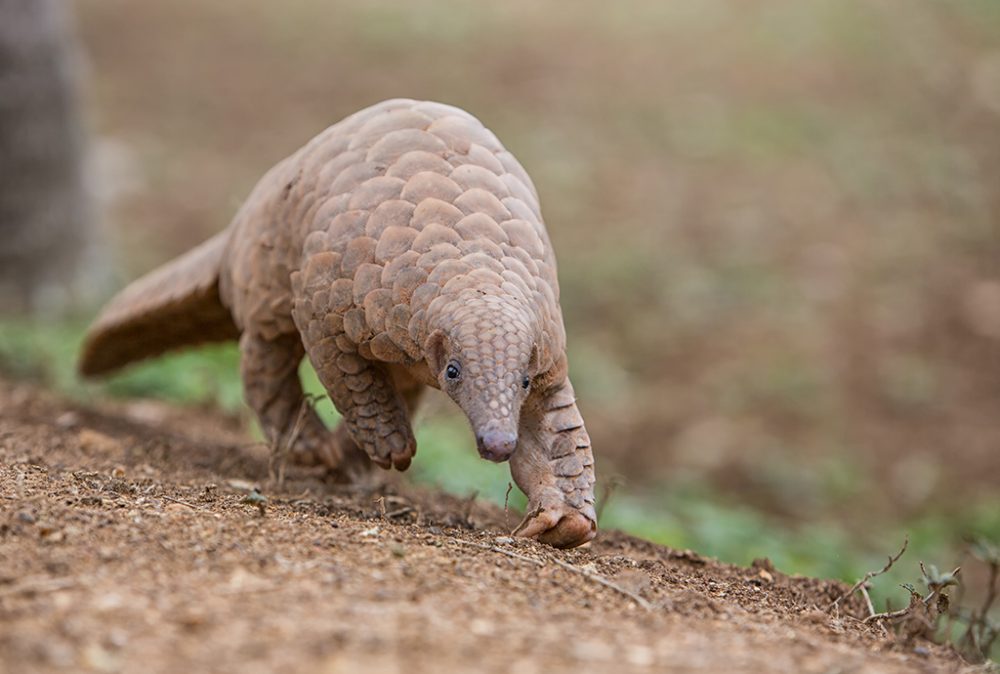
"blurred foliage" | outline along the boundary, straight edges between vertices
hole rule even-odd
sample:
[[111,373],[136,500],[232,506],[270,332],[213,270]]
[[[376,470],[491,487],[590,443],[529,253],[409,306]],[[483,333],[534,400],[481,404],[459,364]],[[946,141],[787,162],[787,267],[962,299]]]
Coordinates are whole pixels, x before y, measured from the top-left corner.
[[81,380],[76,373],[76,362],[86,322],[82,320],[65,322],[38,322],[26,319],[6,319],[0,320],[0,372],[16,377],[41,381],[82,401],[98,392],[110,396],[156,398],[181,403],[210,404],[228,412],[234,412],[242,408],[242,390],[239,378],[239,354],[235,345],[215,345],[196,350],[180,352],[161,359],[148,361],[97,384]]

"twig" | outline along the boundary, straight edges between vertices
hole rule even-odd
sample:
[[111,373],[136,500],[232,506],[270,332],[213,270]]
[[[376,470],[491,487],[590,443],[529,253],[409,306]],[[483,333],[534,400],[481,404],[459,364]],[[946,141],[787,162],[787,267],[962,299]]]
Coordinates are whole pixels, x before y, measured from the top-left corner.
[[491,546],[455,538],[454,541],[460,544],[502,554],[512,558],[531,563],[537,566],[545,566],[543,561],[533,558],[502,548],[495,546]]
[[[646,600],[637,594],[617,584],[603,576],[573,565],[553,557],[545,558],[570,572],[576,573],[590,580],[615,591],[632,600],[642,608],[649,611],[653,611],[653,606]],[[458,539],[452,539],[461,544],[495,552],[542,567],[546,565],[544,561],[522,555],[513,551],[495,546],[486,545]]]
[[521,531],[528,526],[528,523],[542,512],[542,506],[539,504],[525,514],[521,521],[510,533],[515,536]]
[[[897,554],[888,558],[888,561],[884,567],[877,571],[870,571],[866,574],[846,592],[839,597],[828,606],[827,611],[832,611],[840,606],[839,604],[872,579],[887,572],[893,565],[903,555],[907,548],[909,540],[907,535],[901,548]],[[870,613],[874,614],[874,610]]]
[[[295,422],[290,432],[285,437],[281,437],[272,449],[268,467],[269,477],[279,488],[283,486],[285,475],[285,464],[286,458],[301,432],[303,423],[311,404],[312,395],[304,395]],[[275,464],[277,464],[277,477],[275,473]]]
[[192,509],[201,510],[207,512],[212,512],[211,510],[202,506],[185,501],[165,495],[161,495],[160,498],[175,503],[185,506]]
[[864,624],[868,624],[877,620],[893,620],[899,618],[904,617],[910,613],[914,605],[910,605],[904,608],[894,611],[881,613],[872,615],[862,621]]
[[393,519],[397,517],[400,517],[409,513],[414,512],[414,508],[410,506],[404,506],[402,507],[384,514],[383,517],[385,519]]
[[512,490],[513,486],[511,482],[508,482],[507,489],[505,495],[504,509],[505,517],[505,529],[509,529],[509,511],[508,506],[509,500],[509,496]]
[[617,491],[624,483],[622,476],[614,475],[605,484],[602,495],[596,513],[599,522],[602,518],[604,510],[610,502]]
[[876,612],[866,586],[862,584],[859,589],[866,603],[868,611],[869,616],[875,615]]
[[989,613],[993,603],[996,599],[999,582],[997,582],[1000,577],[1000,561],[990,564],[990,576],[987,585],[987,592],[979,612],[980,619],[985,619]]
[[55,579],[44,579],[36,580],[30,579],[12,587],[0,589],[0,598],[14,596],[21,594],[44,593],[57,591],[70,588],[78,584],[78,580],[71,578],[57,578]]
[[[920,604],[928,606],[935,602],[944,590],[946,590],[950,583],[933,584],[929,582],[927,584],[932,588],[926,597],[922,597],[910,585],[903,585],[911,592],[911,599],[909,603],[905,608],[894,611],[872,615],[862,621],[867,624],[876,620],[893,620],[898,618],[907,616],[914,608]],[[948,575],[955,578],[960,572],[962,567],[957,567]],[[931,578],[924,569],[922,561],[920,565],[925,578]]]
[[478,490],[474,490],[464,501],[463,514],[463,521],[466,528],[470,529],[474,528],[473,524],[471,521],[472,511],[479,494]]
[[613,582],[605,577],[567,563],[555,558],[550,560],[563,568],[583,576],[587,578],[619,593],[631,599],[642,608],[648,611],[652,611],[653,607],[649,602],[637,594]]
[[982,556],[973,553],[974,557],[987,563],[989,567],[989,575],[985,597],[979,609],[967,609],[963,614],[963,610],[959,608],[952,611],[948,618],[956,617],[966,622],[966,630],[959,644],[963,650],[986,660],[992,649],[992,644],[1000,634],[1000,628],[993,624],[989,617],[990,610],[997,596],[998,584],[1000,577],[1000,552],[994,552],[991,556],[985,548]]
[[218,596],[236,596],[250,594],[267,593],[281,590],[284,586],[280,584],[264,585],[256,587],[242,588],[224,588],[219,590],[215,590],[214,594]]

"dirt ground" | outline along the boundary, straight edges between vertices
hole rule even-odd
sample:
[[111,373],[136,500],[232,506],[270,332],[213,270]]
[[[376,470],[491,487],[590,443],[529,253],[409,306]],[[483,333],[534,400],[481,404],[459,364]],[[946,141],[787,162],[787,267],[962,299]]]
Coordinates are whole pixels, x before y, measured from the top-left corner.
[[[0,671],[188,672],[192,671],[451,672],[673,671],[678,672],[957,672],[964,666],[949,650],[926,642],[899,644],[845,614],[835,618],[821,610],[844,590],[842,583],[783,575],[761,560],[754,568],[738,568],[606,530],[585,549],[565,552],[505,537],[517,518],[487,504],[417,490],[380,473],[372,484],[351,488],[326,485],[314,474],[291,469],[281,489],[268,479],[267,453],[241,435],[235,423],[212,413],[148,403],[98,403],[83,407],[27,384],[0,380]],[[247,494],[257,484],[266,498],[262,510]]]

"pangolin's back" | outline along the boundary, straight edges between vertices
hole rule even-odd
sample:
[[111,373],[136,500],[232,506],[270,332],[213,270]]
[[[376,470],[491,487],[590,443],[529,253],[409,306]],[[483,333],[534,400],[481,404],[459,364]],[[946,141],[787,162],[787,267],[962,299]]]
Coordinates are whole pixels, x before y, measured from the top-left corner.
[[[257,325],[275,321],[274,332],[287,332],[283,311],[275,311],[260,297],[275,293],[273,278],[289,278],[301,299],[299,329],[310,330],[308,318],[342,314],[347,336],[376,358],[396,362],[421,359],[428,318],[445,299],[474,288],[514,300],[531,311],[554,342],[548,346],[561,349],[562,334],[554,256],[542,219],[535,189],[521,165],[477,119],[457,108],[438,103],[396,99],[364,109],[324,131],[263,179],[234,224],[230,299]],[[263,273],[266,266],[277,273]]]

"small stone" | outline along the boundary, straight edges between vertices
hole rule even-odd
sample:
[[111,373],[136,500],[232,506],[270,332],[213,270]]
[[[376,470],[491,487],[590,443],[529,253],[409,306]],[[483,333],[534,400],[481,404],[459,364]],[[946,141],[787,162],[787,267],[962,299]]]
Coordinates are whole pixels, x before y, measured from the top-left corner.
[[99,453],[103,454],[120,453],[122,450],[121,444],[115,439],[98,431],[88,428],[84,428],[78,432],[78,439],[82,450],[89,453]]
[[60,415],[56,420],[56,425],[61,428],[70,429],[79,425],[80,421],[80,415],[73,411],[67,411]]
[[631,645],[626,648],[626,660],[632,665],[638,667],[648,667],[654,664],[655,660],[655,655],[652,649],[646,646],[640,645]]
[[469,631],[476,636],[492,636],[496,634],[496,626],[491,622],[484,619],[473,619],[469,625]]

